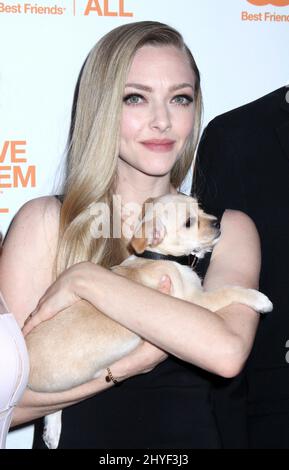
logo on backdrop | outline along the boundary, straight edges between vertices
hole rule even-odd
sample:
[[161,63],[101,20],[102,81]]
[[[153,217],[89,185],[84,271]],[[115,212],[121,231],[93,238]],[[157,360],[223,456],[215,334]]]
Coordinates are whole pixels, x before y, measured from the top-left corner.
[[36,165],[27,165],[27,160],[26,156],[27,144],[26,140],[7,140],[0,143],[0,213],[9,213],[9,208],[3,206],[3,189],[18,188],[31,188],[36,186]]
[[54,16],[60,16],[66,14],[74,16],[91,16],[96,15],[102,17],[132,17],[134,14],[128,4],[131,0],[60,0],[41,0],[43,1],[38,3],[20,2],[17,3],[13,1],[0,2],[0,14],[10,14],[15,15],[20,14],[36,16],[41,16],[45,15]]
[[263,0],[246,0],[250,3],[257,6],[264,6],[268,5],[277,6],[283,7],[281,6],[288,6],[289,4],[289,0],[273,0],[269,1]]
[[284,9],[278,12],[272,11],[272,7],[284,7],[289,6],[289,0],[273,0],[269,1],[265,0],[247,0],[247,3],[250,3],[252,5],[261,7],[266,6],[271,7],[271,11],[261,11],[256,13],[256,10],[246,11],[241,11],[241,20],[245,22],[253,22],[278,23],[289,23],[289,11]]
[[99,16],[113,16],[128,17],[132,17],[134,13],[126,11],[125,6],[125,0],[118,0],[118,6],[115,1],[113,9],[112,1],[106,0],[101,1],[97,0],[88,0],[84,13],[85,16],[95,13]]

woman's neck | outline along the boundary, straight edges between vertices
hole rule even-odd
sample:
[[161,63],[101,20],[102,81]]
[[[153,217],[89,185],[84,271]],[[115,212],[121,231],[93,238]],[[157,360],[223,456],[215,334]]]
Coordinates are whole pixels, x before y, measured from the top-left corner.
[[166,175],[162,177],[152,177],[145,175],[141,175],[137,174],[127,177],[121,173],[118,177],[116,187],[114,193],[118,196],[120,205],[116,211],[120,211],[120,215],[122,223],[122,230],[123,238],[128,241],[130,240],[140,219],[144,202],[148,199],[158,197],[167,193],[175,194],[177,191],[170,182],[170,175]]
[[172,185],[169,178],[169,174],[162,177],[152,177],[144,175],[133,175],[136,177],[132,178],[133,177],[128,178],[123,175],[119,175],[117,183],[115,193],[121,197],[122,206],[129,203],[135,203],[142,205],[149,198],[159,197],[159,196],[170,193],[174,194],[178,192]]

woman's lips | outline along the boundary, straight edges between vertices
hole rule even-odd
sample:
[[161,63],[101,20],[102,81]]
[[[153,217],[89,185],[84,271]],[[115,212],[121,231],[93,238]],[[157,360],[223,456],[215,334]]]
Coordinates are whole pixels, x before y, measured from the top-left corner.
[[156,152],[167,152],[171,151],[175,143],[175,141],[167,139],[159,140],[161,139],[154,139],[152,140],[142,141],[141,144],[143,145],[149,150]]

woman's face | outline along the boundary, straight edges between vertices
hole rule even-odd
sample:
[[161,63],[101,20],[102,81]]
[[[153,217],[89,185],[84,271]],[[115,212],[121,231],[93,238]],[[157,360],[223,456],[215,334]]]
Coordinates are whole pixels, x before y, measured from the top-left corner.
[[142,173],[153,176],[162,176],[169,173],[181,154],[187,140],[192,131],[194,119],[194,93],[195,77],[185,53],[172,46],[153,46],[147,45],[138,50],[133,60],[126,83],[123,105],[121,127],[120,164],[133,168]]

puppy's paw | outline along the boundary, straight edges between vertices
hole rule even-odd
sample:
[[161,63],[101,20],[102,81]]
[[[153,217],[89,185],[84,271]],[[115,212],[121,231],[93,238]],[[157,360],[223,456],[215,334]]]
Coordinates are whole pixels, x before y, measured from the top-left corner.
[[49,449],[57,449],[59,443],[61,431],[61,416],[62,412],[60,411],[47,416],[46,415],[44,422],[45,422],[43,434],[43,439],[46,445]]
[[171,293],[171,289],[172,285],[171,279],[168,275],[164,275],[160,280],[157,289],[161,292],[166,294],[170,294]]
[[254,303],[254,307],[258,312],[263,313],[267,313],[272,311],[273,309],[273,305],[272,303],[267,296],[262,293],[258,291],[254,291],[256,294],[256,298]]

